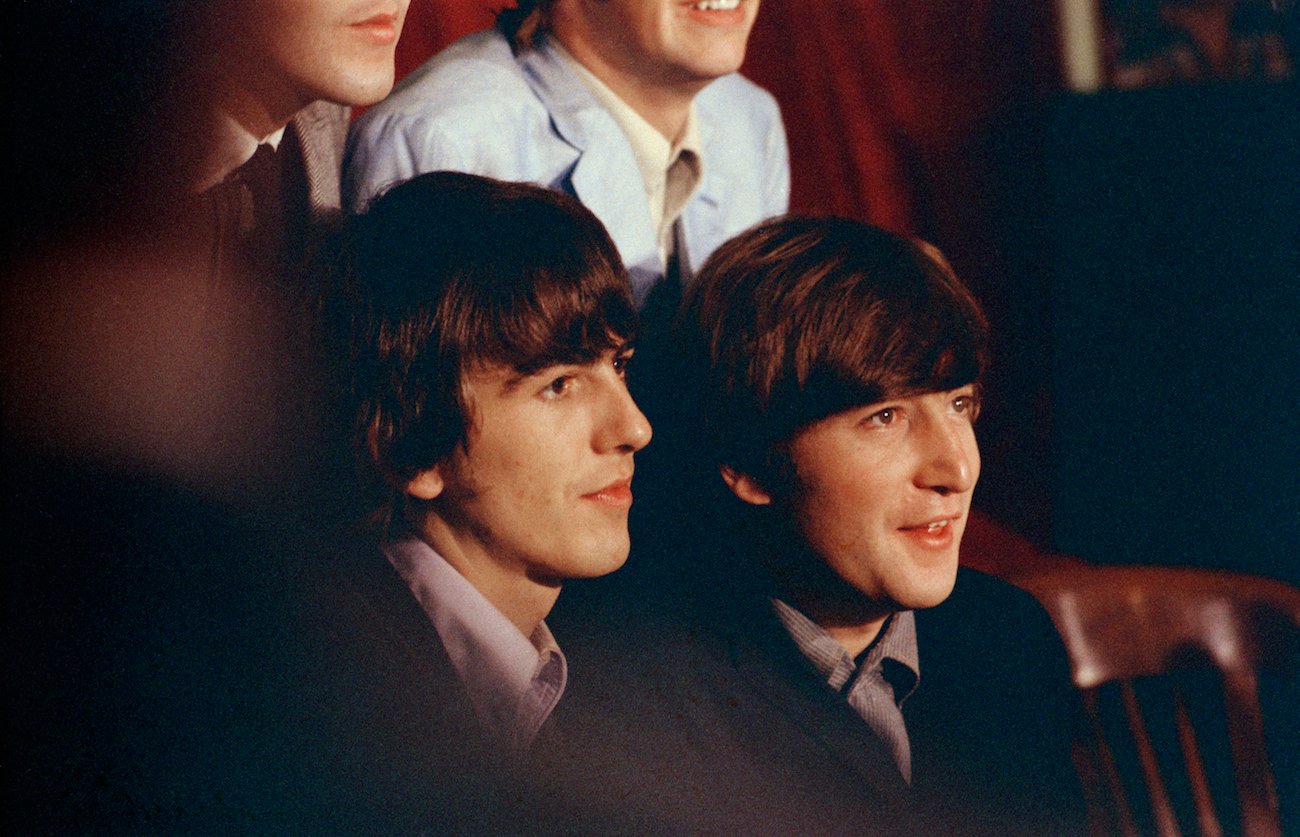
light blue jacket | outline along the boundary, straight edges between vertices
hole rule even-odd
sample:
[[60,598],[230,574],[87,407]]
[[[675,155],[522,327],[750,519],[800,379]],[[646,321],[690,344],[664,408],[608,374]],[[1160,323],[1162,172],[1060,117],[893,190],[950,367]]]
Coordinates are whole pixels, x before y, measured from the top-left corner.
[[[533,182],[576,195],[604,223],[630,272],[634,297],[640,302],[662,272],[642,179],[629,142],[617,123],[544,40],[538,47],[515,57],[502,34],[485,30],[459,40],[414,71],[385,99],[353,124],[345,164],[343,194],[345,206],[355,212],[386,186],[432,170],[458,170],[504,180]],[[683,212],[682,223],[692,274],[722,242],[760,221],[787,211],[789,192],[788,152],[778,107],[772,96],[736,73],[714,81],[697,96],[696,105],[703,155],[702,184]]]

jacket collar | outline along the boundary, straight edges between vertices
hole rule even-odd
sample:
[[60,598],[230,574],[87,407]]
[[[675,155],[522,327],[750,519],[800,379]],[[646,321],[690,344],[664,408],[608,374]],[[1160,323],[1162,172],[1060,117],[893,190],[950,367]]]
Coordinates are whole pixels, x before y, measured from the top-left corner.
[[292,119],[289,126],[294,132],[301,147],[311,221],[317,222],[339,211],[341,205],[340,186],[340,173],[342,166],[342,151],[351,112],[344,106],[318,101],[299,111]]
[[[635,285],[640,274],[662,273],[643,185],[639,178],[628,175],[639,171],[629,143],[600,143],[611,135],[622,137],[622,130],[579,78],[570,69],[544,36],[534,48],[516,56],[525,79],[547,110],[558,136],[579,154],[568,179],[575,195],[602,220],[627,264]],[[732,180],[725,168],[726,163],[712,148],[716,127],[705,97],[709,87],[696,97],[703,173],[699,188],[681,216],[688,241],[716,241],[722,238],[723,213]],[[704,253],[691,253],[693,270],[700,266]]]
[[569,184],[580,201],[601,219],[631,269],[644,255],[657,254],[644,187],[639,177],[629,177],[639,171],[628,142],[609,142],[610,137],[622,138],[622,132],[609,113],[598,103],[584,83],[568,67],[544,37],[534,48],[518,56],[520,67],[531,88],[546,107],[558,136],[579,153],[569,176]]
[[741,677],[771,705],[838,759],[859,773],[886,797],[905,805],[907,789],[891,756],[863,719],[831,688],[802,654],[770,608],[749,615],[730,638],[733,663]]

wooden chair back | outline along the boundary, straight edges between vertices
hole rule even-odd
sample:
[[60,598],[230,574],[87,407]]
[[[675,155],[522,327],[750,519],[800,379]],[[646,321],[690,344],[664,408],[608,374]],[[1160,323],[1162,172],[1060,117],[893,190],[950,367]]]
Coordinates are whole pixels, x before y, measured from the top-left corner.
[[[1277,792],[1266,746],[1259,685],[1262,670],[1293,678],[1300,667],[1300,590],[1279,581],[1242,574],[1185,568],[1088,566],[1044,572],[1015,580],[1045,604],[1064,640],[1084,709],[1084,728],[1076,738],[1075,759],[1088,803],[1091,834],[1221,835],[1226,832],[1265,837],[1281,834]],[[1215,751],[1222,763],[1210,763],[1209,727],[1228,740]],[[1164,739],[1152,733],[1156,727],[1169,730]]]

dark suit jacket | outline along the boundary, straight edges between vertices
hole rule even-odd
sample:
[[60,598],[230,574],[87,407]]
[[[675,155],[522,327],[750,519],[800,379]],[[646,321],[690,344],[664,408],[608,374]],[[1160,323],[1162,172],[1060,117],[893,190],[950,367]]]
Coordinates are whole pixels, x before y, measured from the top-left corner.
[[912,745],[915,796],[925,809],[961,834],[1068,834],[1083,832],[1083,800],[1070,758],[1070,739],[1074,728],[1077,699],[1072,686],[1064,647],[1044,609],[1028,594],[1000,580],[963,567],[952,595],[937,607],[916,612],[921,678],[917,691],[903,707]]
[[[16,832],[291,832],[315,808],[297,777],[306,770],[298,740],[309,704],[299,683],[309,648],[293,560],[320,558],[322,487],[346,482],[348,461],[326,476],[319,393],[306,383],[317,374],[311,307],[265,287],[264,277],[224,276],[213,284],[206,240],[195,245],[184,213],[102,230],[17,273],[5,286],[6,405],[3,439],[4,530],[11,554],[4,567],[5,606],[0,686],[4,709],[3,818]],[[317,103],[295,116],[292,133],[305,190],[304,224],[338,208],[338,164],[347,118],[344,108]]]
[[937,608],[916,613],[922,680],[904,708],[912,748],[914,785],[905,785],[886,750],[865,723],[804,659],[765,602],[727,610],[725,618],[693,622],[628,618],[626,609],[601,627],[596,621],[584,642],[566,642],[571,666],[571,688],[555,717],[566,737],[545,773],[566,777],[578,790],[557,790],[552,798],[570,800],[572,821],[591,823],[590,830],[633,833],[650,828],[682,833],[951,834],[1075,833],[1082,813],[1068,752],[1072,699],[1063,650],[1041,608],[1027,595],[991,578],[963,570],[951,599]]
[[318,101],[299,111],[290,122],[290,129],[301,149],[304,178],[307,186],[308,208],[311,220],[319,222],[341,208],[340,185],[343,153],[350,120],[350,109],[324,101]]
[[377,548],[364,545],[345,554],[316,580],[303,600],[303,671],[290,688],[299,690],[299,765],[305,769],[305,823],[325,833],[413,834],[487,834],[523,830],[517,817],[519,794],[508,759],[490,746],[476,719],[468,696],[431,622],[399,574]]
[[[242,282],[254,288],[270,284],[295,293],[312,285],[330,232],[341,218],[340,199],[341,159],[349,121],[349,108],[318,100],[297,112],[287,125],[276,156],[279,176],[272,203],[261,206],[258,194],[268,198],[272,191],[268,183],[260,193],[240,186],[238,171],[200,195],[186,195],[175,215],[182,232],[194,239],[193,249],[210,253],[210,285],[219,286]],[[269,176],[255,177],[260,183]]]

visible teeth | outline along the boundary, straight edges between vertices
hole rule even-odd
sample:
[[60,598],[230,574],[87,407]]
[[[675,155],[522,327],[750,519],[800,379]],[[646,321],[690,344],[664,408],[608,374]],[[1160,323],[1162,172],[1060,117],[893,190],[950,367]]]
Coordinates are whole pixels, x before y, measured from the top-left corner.
[[705,11],[719,11],[732,10],[736,8],[740,5],[741,0],[699,0],[696,3],[692,4],[693,8]]
[[931,523],[927,525],[927,532],[935,532],[949,524],[949,520],[945,519],[940,521]]

